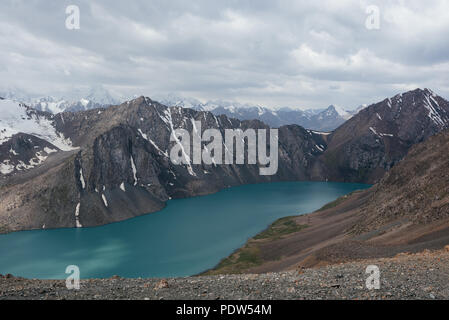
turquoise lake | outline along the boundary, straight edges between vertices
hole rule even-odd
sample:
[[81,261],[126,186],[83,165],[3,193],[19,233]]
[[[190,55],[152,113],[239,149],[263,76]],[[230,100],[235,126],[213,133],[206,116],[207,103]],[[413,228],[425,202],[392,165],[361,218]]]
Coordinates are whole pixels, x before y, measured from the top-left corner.
[[99,227],[77,229],[73,228],[25,231],[0,235],[0,273],[30,278],[53,279],[63,279],[68,276],[65,272],[67,265],[78,265],[81,278],[103,278],[118,275],[124,277],[163,277],[186,276],[197,274],[217,265],[221,259],[227,256],[240,247],[251,237],[263,230],[278,218],[312,212],[338,197],[358,189],[367,189],[369,185],[362,184],[319,182],[281,182],[240,186],[227,189],[212,195],[183,199],[170,200],[162,211],[120,222]]

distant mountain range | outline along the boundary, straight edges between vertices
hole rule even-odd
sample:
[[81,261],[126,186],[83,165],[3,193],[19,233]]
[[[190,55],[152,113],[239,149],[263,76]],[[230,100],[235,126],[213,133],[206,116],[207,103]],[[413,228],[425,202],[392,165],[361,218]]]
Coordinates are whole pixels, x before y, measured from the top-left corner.
[[[205,103],[193,98],[184,98],[172,94],[154,99],[164,105],[195,109],[197,111],[207,111],[211,112],[215,115],[226,115],[227,117],[242,120],[259,120],[267,124],[271,127],[277,128],[285,125],[296,124],[310,130],[329,132],[334,130],[363,108],[362,106],[354,111],[347,111],[340,107],[331,104],[328,108],[316,109],[310,109],[302,110],[285,107],[275,110],[261,106],[221,100],[210,101]],[[0,91],[0,97],[24,103],[37,110],[49,112],[55,114],[66,111],[75,112],[108,107],[112,105],[117,105],[129,99],[121,97],[115,97],[106,89],[102,86],[98,86],[83,90],[75,90],[70,95],[48,96],[39,97],[31,96],[17,89],[11,89]]]
[[193,121],[200,121],[202,129],[214,128],[220,130],[240,128],[268,129],[268,125],[258,120],[240,120],[223,115],[217,116],[209,111],[199,111],[184,107],[168,107],[146,97],[140,97],[116,106],[77,112],[53,114],[36,110],[24,104],[6,99],[0,99],[0,232],[28,229],[102,225],[161,209],[168,199],[207,194],[231,186],[252,183],[295,180],[342,181],[373,183],[380,181],[386,172],[402,160],[412,146],[449,128],[449,102],[427,89],[416,89],[384,100],[366,107],[330,134],[320,133],[294,124],[279,127],[279,170],[275,176],[259,176],[259,165],[214,165],[198,164],[173,165],[167,155],[173,143],[170,138],[175,127],[194,132]]
[[55,114],[65,111],[69,111],[73,112],[89,110],[97,108],[102,108],[119,104],[126,100],[125,98],[115,97],[106,89],[100,85],[83,90],[74,90],[69,95],[49,96],[44,96],[42,97],[28,94],[16,88],[11,88],[0,90],[0,97],[27,104],[29,106],[37,110],[49,112]]
[[340,107],[334,105],[321,109],[310,109],[302,110],[285,107],[275,110],[262,106],[225,101],[219,100],[203,103],[196,99],[179,97],[175,95],[169,95],[164,97],[156,98],[160,103],[169,106],[177,106],[185,108],[191,108],[198,111],[209,111],[216,115],[225,115],[230,118],[235,118],[241,120],[251,120],[256,119],[262,121],[272,127],[278,128],[284,125],[296,124],[308,129],[327,132],[332,131],[349,119],[365,106],[361,106],[354,111],[347,111]]

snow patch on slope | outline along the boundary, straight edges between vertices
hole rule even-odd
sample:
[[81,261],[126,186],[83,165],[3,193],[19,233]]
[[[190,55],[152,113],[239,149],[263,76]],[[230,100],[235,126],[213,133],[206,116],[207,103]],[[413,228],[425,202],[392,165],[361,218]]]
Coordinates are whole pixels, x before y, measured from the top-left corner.
[[[445,127],[445,123],[441,117],[438,111],[438,109],[440,109],[438,102],[431,96],[425,95],[424,107],[429,111],[428,116],[437,126],[441,127]],[[432,103],[432,100],[434,102],[434,106]]]
[[138,182],[137,177],[137,171],[134,161],[133,157],[131,156],[130,158],[133,175],[134,181],[134,186],[136,186]]
[[101,196],[105,206],[108,207],[108,203],[106,198],[104,194],[101,194]]
[[[175,133],[173,122],[171,114],[171,110],[172,109],[168,108],[164,110],[164,114],[165,116],[164,118],[160,117],[167,125],[175,142],[178,144],[185,159],[187,164],[187,169],[190,175],[195,176],[197,176],[196,175],[192,168],[190,156],[186,153],[182,144]],[[215,119],[217,122],[216,118]],[[218,121],[217,124],[218,126]]]
[[2,163],[0,163],[0,173],[5,175],[10,173],[14,171],[14,166],[10,164],[10,161],[8,160],[6,160]]
[[144,139],[151,143],[155,148],[156,150],[166,157],[169,157],[167,152],[166,151],[162,151],[156,144],[153,140],[150,139],[147,135],[143,133],[141,129],[138,129],[138,131]]
[[75,210],[75,220],[76,226],[77,228],[81,228],[82,226],[80,222],[79,221],[79,215],[80,207],[80,203],[78,203]]
[[0,174],[6,175],[11,173],[15,170],[19,171],[32,169],[36,167],[45,162],[48,157],[51,153],[57,152],[57,150],[51,149],[46,147],[42,150],[35,153],[34,157],[31,158],[27,165],[24,161],[20,160],[15,163],[8,159],[3,161],[0,165]]
[[79,171],[80,176],[80,180],[82,187],[82,189],[85,189],[86,186],[85,181],[83,175],[83,171],[81,167],[80,169],[80,173]]
[[6,142],[14,135],[20,133],[24,133],[32,135],[47,141],[61,150],[68,151],[78,149],[72,146],[70,139],[66,139],[62,133],[57,132],[52,121],[45,117],[39,115],[32,110],[28,110],[27,107],[20,103],[9,100],[0,100],[0,145]]

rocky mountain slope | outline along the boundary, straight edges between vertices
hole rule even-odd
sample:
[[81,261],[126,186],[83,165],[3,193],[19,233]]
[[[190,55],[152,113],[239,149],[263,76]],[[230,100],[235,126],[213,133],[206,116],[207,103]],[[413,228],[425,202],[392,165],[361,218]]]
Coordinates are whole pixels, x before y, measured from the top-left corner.
[[[304,129],[298,126],[286,126],[279,129],[279,170],[275,176],[260,176],[258,165],[216,165],[196,164],[175,165],[168,159],[171,146],[170,138],[175,128],[182,128],[194,133],[194,120],[201,122],[202,128],[216,128],[224,134],[224,129],[270,128],[259,121],[241,121],[210,113],[177,107],[169,108],[147,98],[141,97],[118,106],[73,113],[66,112],[55,115],[34,111],[23,105],[6,100],[1,101],[15,117],[12,122],[2,120],[2,173],[0,183],[0,223],[3,231],[38,228],[93,226],[124,219],[161,209],[168,199],[212,193],[227,187],[242,184],[283,180],[309,180],[309,167],[325,148],[325,136]],[[29,122],[38,129],[13,132],[13,128],[28,127]],[[37,163],[32,159],[48,157],[45,161]],[[47,126],[44,134],[40,132],[42,122]],[[30,145],[23,145],[23,139],[31,139]],[[67,146],[63,147],[59,140],[67,141]],[[53,154],[41,153],[43,148]]]
[[331,181],[362,182],[372,183],[376,182],[392,167],[403,158],[411,146],[425,140],[429,137],[449,127],[449,102],[428,89],[416,89],[416,90],[397,95],[365,108],[329,135],[327,150],[320,159],[321,169],[319,176],[324,176]]
[[424,225],[431,224],[437,221],[442,225],[442,221],[449,219],[449,159],[447,155],[449,151],[449,131],[447,130],[440,134],[432,137],[425,142],[412,147],[407,156],[384,177],[373,189],[373,193],[366,205],[363,206],[362,217],[353,227],[351,231],[358,234],[378,229],[382,226],[398,223],[405,225]]
[[178,107],[167,107],[148,98],[141,97],[117,106],[77,112],[63,112],[55,115],[34,110],[22,104],[7,100],[1,100],[0,133],[0,225],[3,232],[26,229],[100,225],[160,210],[168,199],[213,193],[227,187],[243,184],[276,181],[300,180],[376,182],[405,155],[411,146],[446,128],[448,123],[448,102],[430,91],[417,89],[370,106],[364,109],[330,135],[308,130],[296,125],[279,127],[279,161],[277,175],[263,176],[259,174],[259,165],[250,164],[238,165],[193,164],[189,154],[186,165],[174,165],[169,158],[170,149],[176,142],[169,141],[175,128],[183,128],[192,133],[198,132],[194,122],[199,120],[202,129],[211,128],[217,129],[224,135],[224,129],[270,129],[267,125],[258,120],[242,121],[222,115],[217,116],[210,112]]
[[[388,172],[380,182],[368,190],[356,192],[327,205],[315,213],[301,216],[285,218],[273,224],[268,230],[249,241],[246,245],[224,260],[216,269],[209,272],[213,274],[231,272],[259,272],[278,271],[292,268],[316,266],[368,258],[391,257],[402,252],[417,252],[427,249],[440,249],[449,243],[449,160],[447,156],[449,149],[449,129],[411,148],[407,156]],[[242,256],[251,256],[250,263],[238,258]]]

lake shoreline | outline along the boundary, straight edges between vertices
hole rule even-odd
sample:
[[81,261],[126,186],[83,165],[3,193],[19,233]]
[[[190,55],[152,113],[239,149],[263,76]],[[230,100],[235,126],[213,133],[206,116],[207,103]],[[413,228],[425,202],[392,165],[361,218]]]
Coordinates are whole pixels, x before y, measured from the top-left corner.
[[[125,277],[148,277],[187,276],[199,274],[214,267],[225,257],[244,245],[250,238],[254,237],[278,219],[297,214],[312,212],[329,202],[356,189],[370,187],[364,184],[313,182],[280,182],[237,186],[206,196],[171,200],[164,210],[124,221],[96,227],[59,229],[35,230],[23,232],[16,232],[0,236],[0,249],[7,253],[0,260],[0,273],[10,273],[33,278],[65,278],[65,269],[67,265],[78,265],[81,271],[81,278],[106,278],[115,274]],[[288,221],[289,225],[282,226],[285,232],[295,231],[296,225]],[[158,243],[148,247],[147,243]]]
[[[140,214],[136,216],[132,216],[115,221],[109,222],[93,225],[83,226],[84,229],[89,228],[95,228],[109,225],[123,222],[128,220],[137,218],[161,212],[166,208],[168,202],[173,200],[192,199],[199,198],[216,194],[227,190],[231,188],[235,188],[251,186],[258,185],[269,185],[281,183],[322,183],[345,184],[354,184],[370,186],[372,185],[364,183],[344,182],[339,181],[301,180],[284,180],[282,181],[276,181],[266,182],[266,181],[251,183],[241,184],[232,186],[228,186],[217,190],[209,191],[189,196],[177,197],[170,198],[163,202],[162,208],[152,211]],[[47,230],[70,229],[79,229],[74,226],[51,227],[27,228],[10,230],[5,228],[4,226],[0,226],[0,236],[12,233],[18,232],[22,232],[40,230],[44,229]]]

